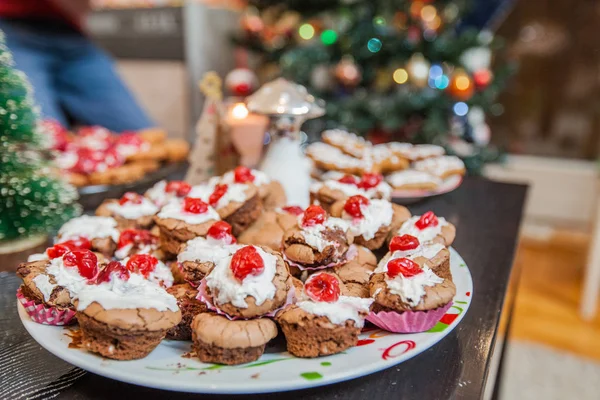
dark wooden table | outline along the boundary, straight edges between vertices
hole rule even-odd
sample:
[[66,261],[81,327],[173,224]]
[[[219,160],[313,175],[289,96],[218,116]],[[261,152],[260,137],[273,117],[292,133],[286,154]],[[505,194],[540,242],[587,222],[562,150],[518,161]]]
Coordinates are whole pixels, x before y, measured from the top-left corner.
[[[430,209],[445,217],[457,227],[457,236],[454,246],[470,267],[474,285],[474,296],[471,306],[461,324],[438,344],[418,356],[399,365],[377,373],[350,381],[302,391],[244,396],[248,399],[355,399],[445,399],[449,398],[468,399],[480,399],[486,391],[491,392],[496,382],[495,374],[490,374],[497,366],[506,336],[500,324],[502,310],[511,313],[512,296],[507,296],[527,186],[499,183],[477,178],[469,178],[455,192],[408,207],[414,213],[419,214]],[[59,395],[58,399],[102,399],[106,398],[183,399],[199,398],[199,395],[176,393],[144,388],[115,381],[92,374],[87,374]],[[222,399],[226,397],[214,395],[201,395],[201,399]]]

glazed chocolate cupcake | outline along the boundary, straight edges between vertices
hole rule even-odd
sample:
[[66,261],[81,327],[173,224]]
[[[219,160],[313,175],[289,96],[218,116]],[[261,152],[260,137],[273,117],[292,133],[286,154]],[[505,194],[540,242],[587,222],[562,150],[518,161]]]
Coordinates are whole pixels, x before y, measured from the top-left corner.
[[171,294],[176,298],[178,306],[181,310],[182,318],[180,323],[167,331],[166,338],[173,340],[191,340],[192,334],[191,324],[195,316],[199,314],[207,311],[206,305],[196,299],[199,292],[188,283],[175,285],[167,289],[167,293]]
[[83,238],[90,241],[90,249],[100,253],[107,257],[112,257],[116,248],[120,233],[117,227],[117,221],[110,217],[89,216],[84,215],[73,219],[66,223],[59,229],[56,242],[59,243],[71,240],[77,240]]
[[279,254],[265,247],[251,246],[243,246],[231,256],[222,259],[217,262],[211,272],[205,277],[200,288],[200,299],[206,302],[208,308],[235,318],[254,318],[272,314],[291,300],[293,284],[287,266]]
[[369,298],[342,296],[338,278],[331,274],[320,272],[310,276],[305,283],[304,291],[308,298],[288,307],[278,314],[277,320],[286,338],[288,351],[295,356],[307,358],[336,354],[356,345],[358,337],[373,300]]
[[206,236],[208,230],[212,224],[220,219],[219,215],[214,208],[210,206],[200,198],[192,197],[185,197],[183,200],[170,202],[162,208],[155,218],[156,223],[160,230],[160,246],[163,251],[169,255],[174,255],[178,254],[180,248],[183,243],[200,236]]
[[153,224],[153,217],[159,210],[157,206],[148,199],[134,192],[126,192],[120,200],[114,199],[110,199],[106,200],[100,205],[96,211],[97,216],[111,217],[115,219],[120,229],[132,228],[141,229],[150,229]]
[[97,353],[107,358],[119,360],[131,360],[145,357],[162,341],[168,330],[181,322],[181,312],[177,305],[177,300],[158,285],[146,279],[138,273],[132,273],[119,262],[115,261],[108,264],[97,276],[94,281],[81,290],[76,301],[77,316],[82,336],[82,347],[91,352]]
[[192,348],[200,360],[205,363],[212,363],[230,365],[236,365],[255,361],[263,354],[267,343],[277,336],[277,326],[272,320],[265,318],[246,320],[237,320],[233,321],[223,316],[209,313],[200,313],[194,319],[191,326],[193,343]]
[[299,220],[297,226],[289,230],[284,234],[282,251],[287,261],[302,271],[330,267],[345,262],[350,258],[348,253],[354,237],[348,231],[348,223],[338,218],[330,218],[321,206],[313,205],[308,207]]

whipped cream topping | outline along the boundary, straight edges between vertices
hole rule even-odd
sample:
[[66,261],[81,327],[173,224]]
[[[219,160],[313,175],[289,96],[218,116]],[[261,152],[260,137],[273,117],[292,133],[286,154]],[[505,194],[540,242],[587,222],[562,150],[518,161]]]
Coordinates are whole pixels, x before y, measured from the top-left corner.
[[[227,183],[227,190],[219,200],[215,206],[216,210],[222,208],[232,202],[244,203],[247,199],[246,191],[248,188],[248,184]],[[217,184],[222,183],[220,177],[214,177],[209,180],[207,184],[204,184],[193,186],[188,197],[195,197],[200,198],[207,203],[209,203],[209,199]]]
[[117,143],[116,148],[117,151],[121,156],[126,157],[133,155],[137,153],[141,153],[149,151],[151,147],[150,142],[144,141],[139,144],[125,143],[121,142]]
[[393,259],[404,258],[408,258],[412,260],[419,257],[423,257],[427,259],[431,259],[436,256],[439,252],[445,248],[445,246],[439,243],[429,242],[421,244],[416,248],[403,251],[399,250],[394,251],[389,257],[386,257],[380,261],[377,267],[374,272],[387,272],[387,263]]
[[302,214],[298,218],[298,225],[301,230],[301,234],[307,244],[321,252],[329,245],[336,245],[336,243],[325,239],[323,236],[323,231],[330,229],[332,230],[338,228],[346,232],[349,228],[349,223],[346,221],[340,218],[329,217],[324,223],[306,227],[302,225]]
[[438,226],[429,226],[424,229],[420,229],[414,224],[419,220],[421,216],[414,216],[409,219],[405,221],[396,234],[399,236],[406,234],[411,235],[418,238],[420,243],[424,243],[428,242],[432,240],[437,236],[441,234],[442,227],[448,224],[444,217],[438,217]]
[[220,240],[209,237],[208,238],[198,237],[186,242],[184,250],[177,255],[177,262],[182,263],[187,261],[198,262],[209,262],[216,263],[222,259],[232,255],[243,246],[235,244],[227,244]]
[[[62,286],[69,290],[71,298],[76,298],[78,294],[87,284],[87,279],[79,274],[79,271],[77,267],[68,267],[64,265],[63,257],[51,259],[46,269],[46,274],[36,276],[33,281],[43,295],[45,302],[49,300],[51,294],[55,287]],[[48,275],[52,275],[56,283],[52,284],[49,279]]]
[[[251,172],[254,177],[253,184],[257,186],[261,186],[266,184],[270,184],[271,180],[267,174],[261,171],[255,169],[251,169]],[[221,176],[218,183],[232,184],[235,183],[235,178],[234,171],[229,171]]]
[[58,232],[58,243],[68,240],[80,237],[84,237],[90,240],[98,238],[103,238],[110,237],[114,242],[118,242],[119,236],[120,234],[117,228],[117,223],[112,217],[92,216],[84,215],[70,220],[62,226]]
[[177,198],[176,193],[169,193],[165,192],[167,184],[167,180],[161,180],[152,187],[145,192],[145,196],[151,200],[155,204],[159,207],[163,207],[172,200]]
[[425,294],[425,287],[431,287],[442,283],[443,279],[439,277],[427,266],[422,267],[423,272],[410,277],[405,277],[400,274],[393,278],[390,278],[386,273],[385,280],[390,293],[400,296],[403,302],[408,304],[412,307],[415,307],[421,300],[421,299]]
[[99,303],[105,310],[114,309],[155,309],[159,311],[177,311],[178,309],[176,298],[168,293],[162,288],[155,283],[145,279],[143,276],[136,274],[131,274],[127,280],[120,279],[117,273],[112,273],[109,281],[96,285],[87,285],[79,292],[77,310],[83,310],[94,302]]
[[[183,209],[183,201],[173,200],[163,207],[157,215],[160,218],[171,218],[184,221],[189,224],[200,224],[212,220],[220,220],[219,215],[214,208],[208,206],[208,210],[202,214],[198,214],[187,212]],[[191,195],[188,197],[196,197]]]
[[36,253],[28,256],[27,261],[28,262],[32,262],[36,261],[47,260],[48,258],[47,254],[45,253]]
[[[348,174],[338,171],[332,170],[324,173],[320,175],[320,180],[324,182],[325,181],[333,180],[337,181]],[[360,180],[360,177],[356,176],[357,175],[352,175],[356,180]]]
[[[146,279],[154,283],[162,286],[167,288],[173,285],[174,279],[171,269],[166,264],[159,260],[153,271],[149,273]],[[126,258],[119,262],[125,266],[129,260],[129,258]],[[133,272],[131,275],[135,275]]]
[[276,288],[272,281],[276,273],[277,258],[273,255],[266,252],[260,248],[255,246],[258,253],[262,259],[264,264],[264,269],[262,273],[258,275],[249,275],[241,282],[234,277],[230,267],[232,256],[229,256],[218,261],[213,269],[205,278],[206,284],[210,289],[213,297],[218,290],[218,294],[213,298],[213,302],[217,305],[229,303],[239,308],[245,308],[249,307],[245,300],[246,296],[252,296],[255,300],[256,305],[262,305],[265,301],[273,299],[276,292]]
[[132,220],[137,219],[141,217],[154,215],[159,211],[158,207],[150,200],[142,196],[142,202],[139,204],[135,204],[131,202],[128,202],[122,205],[118,201],[107,204],[106,208],[115,214],[124,218]]
[[368,205],[361,205],[360,207],[363,217],[361,218],[354,218],[345,211],[342,214],[343,219],[349,221],[349,231],[355,236],[361,236],[366,240],[370,240],[374,238],[379,229],[383,226],[388,226],[391,224],[393,216],[393,211],[392,204],[386,200],[372,199]]
[[315,182],[311,185],[310,190],[313,193],[317,193],[321,188],[325,186],[333,190],[339,190],[345,195],[349,197],[356,195],[361,195],[370,199],[373,198],[380,197],[388,200],[391,196],[392,189],[388,183],[382,181],[375,187],[365,190],[354,184],[349,184],[340,182],[337,180],[327,180],[323,182]]
[[67,151],[63,152],[56,153],[55,162],[58,167],[63,170],[69,170],[74,167],[78,163],[79,157],[77,153],[73,151]]
[[404,170],[395,172],[387,176],[386,179],[393,187],[401,187],[406,185],[423,184],[431,184],[440,185],[443,181],[438,177],[436,176],[424,171],[410,170]]
[[426,172],[430,173],[439,177],[443,177],[447,173],[453,171],[457,171],[464,170],[465,166],[462,160],[455,156],[439,156],[441,157],[430,158],[423,160],[415,162],[413,167],[417,170]]
[[344,325],[348,319],[355,322],[355,327],[363,327],[365,318],[369,311],[371,305],[374,300],[371,298],[363,298],[348,296],[340,296],[336,302],[329,303],[325,302],[317,302],[310,300],[297,302],[296,305],[305,311],[311,314],[327,317],[333,324],[340,325]]

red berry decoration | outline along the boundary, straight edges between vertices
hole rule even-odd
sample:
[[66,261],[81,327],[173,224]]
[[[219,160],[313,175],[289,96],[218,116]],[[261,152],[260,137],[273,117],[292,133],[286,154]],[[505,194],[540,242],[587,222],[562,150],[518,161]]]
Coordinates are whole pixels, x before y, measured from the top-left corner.
[[46,253],[50,259],[58,258],[71,251],[76,250],[87,250],[91,249],[91,242],[87,238],[83,237],[78,237],[80,238],[65,241],[57,244],[47,249]]
[[264,270],[264,261],[254,246],[246,246],[234,253],[231,262],[230,267],[235,278],[242,282],[248,275],[260,275]]
[[362,177],[361,181],[357,184],[358,187],[365,190],[373,188],[379,185],[383,180],[383,176],[380,174],[369,173],[365,173]]
[[126,281],[130,278],[130,273],[120,262],[116,261],[112,261],[102,269],[98,273],[93,283],[97,285],[106,282],[110,282],[110,277],[113,273],[117,273],[119,278]]
[[123,132],[116,137],[116,141],[117,145],[121,144],[131,146],[141,147],[145,142],[140,135],[135,132]]
[[217,184],[214,189],[213,193],[210,195],[209,199],[209,203],[211,206],[215,206],[223,196],[224,196],[228,189],[228,185],[226,184]]
[[171,181],[166,185],[165,189],[165,193],[175,193],[177,197],[182,197],[187,196],[191,190],[191,185],[188,183],[184,181]]
[[415,225],[418,229],[422,230],[427,228],[430,227],[434,227],[438,225],[439,223],[437,216],[431,211],[429,211],[424,214],[416,221]]
[[152,235],[149,231],[131,228],[129,228],[121,232],[117,246],[118,248],[122,248],[130,244],[144,244],[144,245],[157,243],[158,239],[156,236]]
[[304,211],[301,207],[297,206],[284,206],[286,207],[282,207],[282,210],[290,214],[296,215],[297,216],[301,215]]
[[407,278],[414,276],[423,272],[420,266],[415,262],[407,258],[398,258],[392,260],[388,262],[387,267],[387,274],[390,278],[394,278],[400,274]]
[[255,177],[252,173],[251,169],[248,168],[243,166],[239,166],[235,168],[234,173],[234,181],[237,183],[246,183],[255,181]]
[[120,205],[124,205],[129,203],[132,204],[141,204],[143,200],[142,196],[134,192],[127,192],[120,198],[119,202]]
[[183,203],[183,210],[190,213],[197,214],[202,214],[208,211],[208,204],[203,201],[199,198],[185,197]]
[[369,204],[369,200],[365,197],[361,195],[357,195],[349,197],[344,205],[344,209],[348,214],[354,218],[364,218],[363,214],[361,210],[361,206],[365,206]]
[[310,205],[304,212],[302,223],[303,226],[306,227],[312,226],[324,223],[327,217],[326,211],[321,207],[317,205]]
[[415,249],[420,245],[418,238],[407,234],[400,236],[394,236],[390,242],[389,247],[390,252],[398,251],[405,251]]
[[332,275],[327,273],[318,273],[310,276],[307,280],[304,286],[304,290],[309,297],[315,301],[322,302],[327,302],[329,303],[337,301],[340,295],[340,288],[338,279]]
[[136,254],[131,256],[127,262],[126,267],[130,272],[139,273],[146,277],[152,272],[153,272],[158,263],[158,259],[153,256],[146,254]]
[[70,267],[77,267],[80,275],[88,279],[91,279],[96,276],[97,272],[97,257],[92,251],[88,250],[74,250],[70,252],[65,254],[63,258],[63,262],[65,266]]
[[346,184],[350,184],[355,185],[358,183],[356,178],[354,176],[350,175],[346,175],[339,179],[338,178],[338,182]]
[[210,227],[207,233],[208,236],[215,239],[224,241],[228,244],[232,244],[236,243],[236,238],[232,234],[232,229],[231,225],[224,221],[217,221]]

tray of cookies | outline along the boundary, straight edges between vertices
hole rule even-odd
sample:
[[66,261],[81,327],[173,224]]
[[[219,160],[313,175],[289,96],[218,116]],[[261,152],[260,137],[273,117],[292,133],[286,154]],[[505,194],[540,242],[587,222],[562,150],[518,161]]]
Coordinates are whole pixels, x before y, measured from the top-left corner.
[[450,192],[459,186],[466,171],[464,163],[456,156],[446,155],[443,147],[437,145],[394,142],[379,144],[374,144],[355,134],[339,129],[333,129],[322,132],[322,142],[311,143],[306,149],[306,153],[315,166],[313,176],[316,180],[327,181],[341,181],[346,184],[353,180],[360,183],[360,177],[366,174],[378,174],[391,188],[392,197],[398,202],[408,204],[425,198]]
[[16,273],[24,280],[17,293],[20,319],[32,337],[51,353],[80,368],[117,380],[160,389],[200,393],[260,393],[306,388],[352,379],[396,365],[435,345],[460,323],[471,302],[473,288],[470,271],[461,257],[451,246],[457,233],[454,224],[431,211],[413,216],[406,207],[390,202],[391,192],[377,176],[362,175],[358,193],[339,191],[335,183],[325,191],[323,186],[311,193],[313,204],[305,208],[288,204],[282,186],[259,171],[239,167],[195,187],[183,181],[160,181],[143,193],[127,192],[119,198],[105,198],[94,214],[74,218],[59,229],[53,246],[20,264]]

